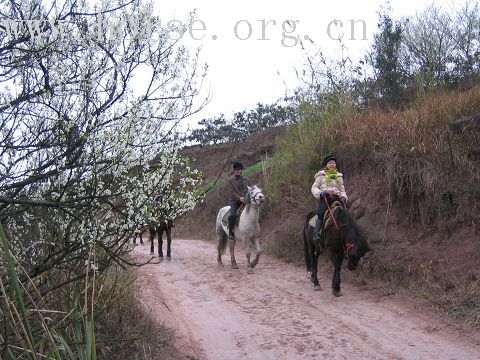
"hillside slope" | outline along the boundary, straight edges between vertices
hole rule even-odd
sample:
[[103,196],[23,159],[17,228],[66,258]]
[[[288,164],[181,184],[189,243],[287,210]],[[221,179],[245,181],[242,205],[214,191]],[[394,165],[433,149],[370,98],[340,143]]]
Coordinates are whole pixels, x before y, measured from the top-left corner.
[[187,147],[182,150],[182,155],[186,156],[194,160],[194,167],[203,172],[206,183],[216,180],[220,175],[227,176],[231,173],[231,166],[234,161],[239,161],[243,163],[246,168],[256,164],[266,157],[271,156],[275,151],[275,142],[278,136],[284,133],[286,127],[282,126],[280,127],[268,128],[261,132],[253,134],[242,142],[220,144],[204,146],[198,145]]

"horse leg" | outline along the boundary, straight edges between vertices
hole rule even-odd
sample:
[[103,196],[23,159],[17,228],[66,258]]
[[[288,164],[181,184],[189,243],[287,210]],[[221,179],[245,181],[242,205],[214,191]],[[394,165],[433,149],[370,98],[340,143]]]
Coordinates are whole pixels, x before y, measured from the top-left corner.
[[307,272],[309,275],[310,277],[311,271],[311,264],[312,262],[310,254],[308,239],[306,233],[305,235],[306,230],[304,228],[303,233],[304,251],[304,255],[306,268]]
[[260,238],[256,236],[255,241],[256,252],[256,256],[255,258],[251,264],[252,269],[253,268],[258,264],[260,256],[262,252],[260,244]]
[[235,243],[236,240],[234,239],[229,239],[229,243],[231,259],[231,265],[233,269],[238,269],[238,268],[235,257],[234,253]]
[[[308,258],[308,262],[307,266],[308,270],[307,269],[307,274],[310,279],[311,282],[314,283],[314,275],[313,270],[314,266],[313,265],[315,262],[315,253],[312,247],[309,249]],[[318,261],[317,262],[318,264]]]
[[311,276],[314,286],[314,291],[317,291],[321,289],[318,279],[318,264],[319,252],[315,251],[313,256],[312,259],[312,265],[311,272],[312,270]]
[[151,226],[149,226],[149,237],[151,244],[151,248],[150,255],[154,255],[154,240],[156,232],[155,228]]
[[253,269],[250,258],[251,258],[251,241],[249,240],[247,240],[246,245],[246,249],[247,267],[247,272],[248,274],[252,274],[253,273]]
[[163,233],[165,229],[164,228],[163,224],[160,224],[157,232],[158,240],[158,253],[160,260],[163,260],[164,255],[163,254]]
[[337,297],[342,296],[342,294],[340,288],[341,280],[340,275],[341,265],[343,261],[343,255],[335,254],[333,258],[334,270],[334,274],[332,282],[332,294]]
[[221,257],[226,245],[227,237],[221,226],[217,224],[216,228],[217,246],[217,262],[219,267],[224,267]]
[[169,262],[171,259],[171,244],[172,240],[171,233],[171,227],[167,225],[166,231],[167,241],[167,253],[166,258]]
[[143,232],[141,229],[139,236],[140,234],[140,244],[143,245],[144,245],[142,234]]
[[217,249],[217,263],[219,267],[223,267],[224,265],[221,258],[221,254],[220,241],[222,241],[217,239],[217,244],[218,242]]
[[304,249],[304,255],[306,268],[307,272],[307,276],[312,282],[314,281],[313,276],[312,267],[313,269],[313,254],[312,247],[311,243],[313,238],[313,234],[310,228],[310,225],[307,223],[304,227],[302,235],[303,235]]

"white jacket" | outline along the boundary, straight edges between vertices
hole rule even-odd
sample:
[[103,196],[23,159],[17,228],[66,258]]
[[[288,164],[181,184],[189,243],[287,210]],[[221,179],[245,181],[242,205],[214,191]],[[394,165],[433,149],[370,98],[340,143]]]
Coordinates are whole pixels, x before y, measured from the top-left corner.
[[318,172],[314,175],[315,180],[311,188],[312,195],[317,199],[320,199],[320,193],[324,191],[332,195],[336,195],[346,200],[348,199],[345,190],[343,179],[343,174],[337,171],[338,184],[336,180],[332,179],[328,185],[327,182],[327,173],[323,170]]

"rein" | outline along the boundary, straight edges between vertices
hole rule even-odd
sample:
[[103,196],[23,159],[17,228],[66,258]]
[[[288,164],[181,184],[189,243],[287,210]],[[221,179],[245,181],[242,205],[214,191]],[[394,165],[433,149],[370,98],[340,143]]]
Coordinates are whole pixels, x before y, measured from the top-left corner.
[[[340,231],[340,229],[337,222],[335,217],[334,216],[333,212],[332,212],[327,200],[325,196],[324,200],[327,206],[327,208],[329,212],[337,230]],[[345,244],[343,248],[345,254],[348,256],[350,251],[354,246],[354,244],[350,242],[349,242]]]
[[324,199],[324,200],[327,206],[327,208],[329,212],[334,223],[337,230],[340,231],[340,229],[335,218],[333,214],[326,198],[325,196]]

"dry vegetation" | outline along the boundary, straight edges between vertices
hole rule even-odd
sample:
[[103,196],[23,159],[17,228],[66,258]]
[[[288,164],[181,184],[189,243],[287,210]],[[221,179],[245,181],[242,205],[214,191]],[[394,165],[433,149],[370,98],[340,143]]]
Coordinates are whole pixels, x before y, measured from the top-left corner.
[[97,331],[97,356],[102,359],[167,359],[171,358],[171,354],[172,342],[174,334],[169,330],[161,326],[151,315],[146,305],[139,301],[131,284],[123,294],[121,300],[111,306]]

